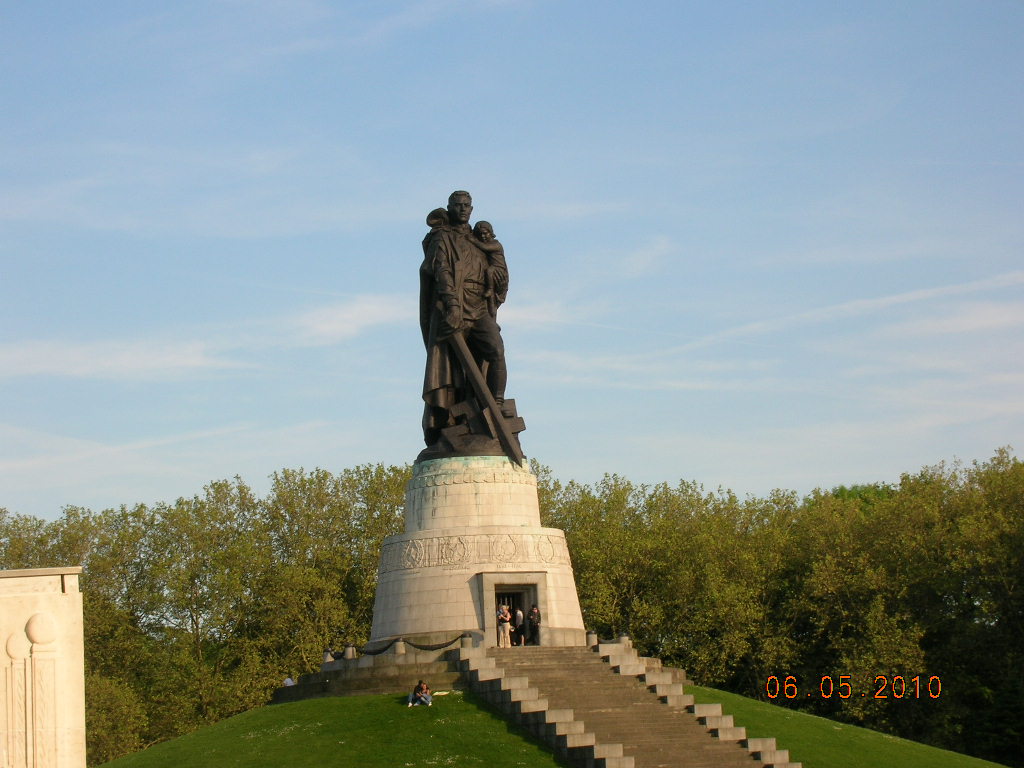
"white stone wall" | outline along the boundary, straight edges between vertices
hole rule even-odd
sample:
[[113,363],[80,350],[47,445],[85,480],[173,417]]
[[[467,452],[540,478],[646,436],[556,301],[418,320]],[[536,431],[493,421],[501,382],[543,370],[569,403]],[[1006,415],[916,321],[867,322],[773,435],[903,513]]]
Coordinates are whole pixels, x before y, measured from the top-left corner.
[[540,526],[540,519],[535,477],[529,469],[514,463],[505,457],[474,456],[428,460],[416,465],[406,493],[405,524],[406,533],[439,529],[485,526]]
[[50,568],[30,570],[0,571],[0,764],[4,768],[83,768],[86,764],[84,698],[84,664],[82,598],[79,588],[80,568]]
[[406,493],[406,533],[386,538],[382,551],[370,641],[387,640],[397,636],[421,638],[425,642],[439,642],[470,631],[481,645],[495,644],[494,593],[504,588],[527,588],[534,593],[543,618],[541,635],[543,644],[583,645],[585,634],[569,555],[562,530],[541,527],[535,475],[504,457],[459,457],[417,463]]

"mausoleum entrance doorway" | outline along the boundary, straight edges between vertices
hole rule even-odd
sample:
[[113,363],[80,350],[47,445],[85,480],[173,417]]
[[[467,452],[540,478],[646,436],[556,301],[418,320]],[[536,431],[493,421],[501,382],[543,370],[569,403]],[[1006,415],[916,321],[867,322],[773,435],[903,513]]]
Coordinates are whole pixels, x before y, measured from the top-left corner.
[[535,584],[517,585],[508,585],[500,584],[495,586],[495,600],[494,607],[496,613],[498,605],[507,605],[514,619],[517,609],[522,611],[525,627],[525,617],[531,606],[537,603],[537,590]]
[[[537,604],[544,619],[548,619],[548,599],[547,574],[543,572],[507,572],[484,572],[477,574],[479,580],[476,594],[479,596],[479,607],[482,612],[481,623],[483,629],[482,646],[487,647],[497,647],[497,627],[496,614],[498,606],[502,604],[509,605],[513,616],[517,607],[526,615],[533,604]],[[541,633],[542,642],[547,638]]]
[[521,610],[525,616],[531,606],[537,602],[535,585],[515,586],[502,585],[495,588],[495,611],[497,606],[503,604],[508,606],[513,617],[517,609]]

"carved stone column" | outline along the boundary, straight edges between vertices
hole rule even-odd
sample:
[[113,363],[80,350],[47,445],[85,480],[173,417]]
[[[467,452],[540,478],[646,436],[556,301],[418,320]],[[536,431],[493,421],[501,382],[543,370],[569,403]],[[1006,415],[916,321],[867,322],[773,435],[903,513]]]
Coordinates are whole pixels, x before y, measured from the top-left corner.
[[0,768],[84,768],[86,761],[84,711],[84,671],[82,603],[77,583],[81,568],[0,571],[0,640],[3,644],[0,654]]

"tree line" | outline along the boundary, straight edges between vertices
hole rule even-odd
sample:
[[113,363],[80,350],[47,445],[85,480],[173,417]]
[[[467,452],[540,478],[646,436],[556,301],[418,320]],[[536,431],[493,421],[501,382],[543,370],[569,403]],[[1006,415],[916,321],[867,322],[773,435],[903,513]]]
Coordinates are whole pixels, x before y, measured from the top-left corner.
[[[928,467],[895,483],[818,490],[802,498],[787,490],[741,499],[726,489],[708,493],[695,483],[639,485],[613,474],[594,484],[561,483],[536,462],[543,523],[566,531],[586,625],[605,638],[628,632],[641,652],[685,668],[697,682],[1020,767],[1024,713],[1024,464],[1002,448],[989,461]],[[325,645],[369,640],[379,550],[384,537],[401,531],[408,466],[362,465],[342,472],[285,470],[273,475],[269,493],[258,498],[240,478],[213,482],[195,497],[97,512],[69,506],[54,522],[0,510],[0,569],[83,565],[89,765],[95,765],[261,704],[286,675],[317,669]]]

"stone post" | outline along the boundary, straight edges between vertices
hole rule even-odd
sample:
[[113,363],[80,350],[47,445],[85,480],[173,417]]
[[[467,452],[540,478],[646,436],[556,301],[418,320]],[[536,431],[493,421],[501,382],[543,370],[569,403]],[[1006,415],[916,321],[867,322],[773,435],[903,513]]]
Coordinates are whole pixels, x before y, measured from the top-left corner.
[[0,764],[5,768],[83,768],[86,764],[84,670],[82,600],[78,582],[82,567],[0,571]]

